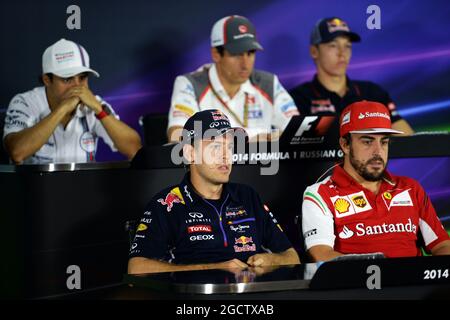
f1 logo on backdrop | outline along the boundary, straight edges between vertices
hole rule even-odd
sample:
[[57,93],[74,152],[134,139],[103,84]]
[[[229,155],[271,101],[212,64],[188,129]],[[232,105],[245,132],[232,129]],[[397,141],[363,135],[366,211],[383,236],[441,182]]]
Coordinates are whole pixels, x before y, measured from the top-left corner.
[[305,116],[302,122],[295,135],[295,136],[299,137],[306,136],[324,136],[328,131],[335,118],[334,116],[324,116],[320,117],[316,116]]
[[[297,145],[301,144],[314,146],[319,144],[323,145],[326,140],[333,140],[333,144],[337,140],[334,136],[334,126],[332,127],[333,123],[335,122],[336,116],[329,115],[327,116],[296,116],[291,119],[291,126],[298,126],[298,129],[294,128],[295,135],[290,139],[290,145]],[[325,139],[325,137],[331,134],[332,133],[334,139]],[[293,129],[289,129],[289,125],[288,124],[288,131]]]

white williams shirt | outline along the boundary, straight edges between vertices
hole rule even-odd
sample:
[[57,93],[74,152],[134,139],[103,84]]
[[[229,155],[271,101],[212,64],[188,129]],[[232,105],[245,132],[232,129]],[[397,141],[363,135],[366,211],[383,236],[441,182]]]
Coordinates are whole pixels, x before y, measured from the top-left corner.
[[[101,137],[110,147],[113,151],[117,151],[111,139],[102,124],[95,116],[94,111],[86,106],[79,106],[74,116],[67,125],[65,129],[62,124],[58,125],[48,140],[35,154],[24,160],[23,164],[62,163],[69,163],[73,162],[77,163],[90,162],[95,160],[95,154],[97,147],[98,137]],[[47,99],[44,85],[15,96],[10,103],[6,114],[3,139],[9,134],[23,130],[34,126],[51,113]],[[116,118],[118,118],[109,104],[104,101],[98,96],[96,96],[97,100],[108,107]]]

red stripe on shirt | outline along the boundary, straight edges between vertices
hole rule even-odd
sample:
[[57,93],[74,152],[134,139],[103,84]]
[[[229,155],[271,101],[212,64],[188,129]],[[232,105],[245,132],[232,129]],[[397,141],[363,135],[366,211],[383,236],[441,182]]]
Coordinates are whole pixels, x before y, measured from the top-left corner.
[[210,88],[210,86],[208,85],[201,94],[198,101],[199,105],[202,100],[206,95]]
[[304,200],[308,200],[312,202],[317,205],[317,208],[318,206],[324,215],[325,215],[325,213],[323,209],[320,205],[321,204],[318,204],[316,200],[310,197],[305,197]]
[[258,86],[253,84],[253,87],[260,92],[263,97],[265,97],[273,106],[273,102],[269,95],[259,87]]

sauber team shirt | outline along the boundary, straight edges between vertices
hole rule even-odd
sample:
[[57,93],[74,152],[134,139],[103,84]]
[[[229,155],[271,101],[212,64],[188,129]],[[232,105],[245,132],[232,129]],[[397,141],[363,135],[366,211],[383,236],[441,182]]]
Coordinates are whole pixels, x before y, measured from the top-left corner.
[[382,252],[388,257],[417,256],[422,254],[419,247],[422,242],[429,251],[437,244],[450,238],[438,218],[429,198],[418,182],[410,178],[391,175],[387,171],[377,195],[366,189],[356,182],[342,167],[338,165],[330,177],[319,183],[309,186],[304,193],[302,211],[302,228],[307,250],[316,245],[327,245],[344,254]]
[[[67,163],[74,162],[81,163],[94,161],[97,147],[98,137],[101,137],[110,147],[113,151],[117,151],[116,147],[103,126],[95,116],[94,111],[85,106],[78,108],[74,116],[64,129],[60,123],[56,128],[48,140],[36,153],[25,160],[23,164],[58,163]],[[32,127],[51,113],[48,102],[44,86],[16,95],[11,101],[6,113],[3,139],[10,133],[18,132],[24,129]],[[97,100],[107,107],[116,118],[120,118],[114,112],[110,105],[105,102],[98,96],[96,96]]]
[[[249,80],[242,84],[239,90],[234,97],[230,99],[219,79],[215,63],[208,69],[208,75],[210,83],[206,88],[201,97],[197,100],[193,86],[190,80],[185,76],[178,76],[175,81],[174,86],[169,114],[168,128],[175,126],[183,126],[189,117],[199,111],[207,109],[216,109],[220,110],[227,115],[233,127],[245,127],[249,137],[253,137],[261,133],[270,133],[273,127],[280,130],[284,130],[292,116],[298,115],[298,111],[291,97],[279,81],[277,76],[273,75],[274,79],[273,84],[274,96],[272,101],[269,95],[256,86]],[[245,118],[247,118],[247,125],[244,126]]]
[[361,100],[375,101],[383,104],[389,109],[392,123],[402,119],[396,108],[395,104],[387,92],[377,84],[369,81],[362,81],[352,80],[347,77],[348,92],[341,98],[337,93],[330,91],[324,87],[315,75],[313,81],[304,83],[290,90],[289,92],[302,115],[327,115],[340,114],[346,106],[354,102]]
[[292,247],[277,221],[267,206],[263,205],[257,193],[251,188],[245,185],[229,183],[225,184],[221,204],[217,206],[217,201],[206,200],[195,193],[186,175],[184,179],[179,185],[168,188],[159,193],[150,201],[138,226],[136,234],[130,249],[130,257],[143,257],[181,264],[210,263],[225,261],[235,258],[245,262],[252,255],[265,252],[282,252]]

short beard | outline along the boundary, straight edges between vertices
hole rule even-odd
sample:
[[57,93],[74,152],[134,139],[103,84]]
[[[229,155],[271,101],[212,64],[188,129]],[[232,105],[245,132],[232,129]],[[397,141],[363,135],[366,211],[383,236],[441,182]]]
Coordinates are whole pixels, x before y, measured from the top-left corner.
[[[354,158],[353,148],[350,145],[350,155],[349,153],[350,162],[353,167],[361,177],[368,181],[374,182],[379,181],[383,178],[387,165],[381,157],[377,156],[374,157],[370,159],[363,163],[363,162],[359,161]],[[378,173],[374,172],[375,173],[370,173],[367,169],[367,165],[372,161],[381,161],[384,165],[384,169]]]

